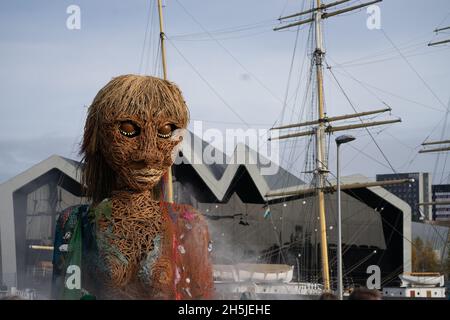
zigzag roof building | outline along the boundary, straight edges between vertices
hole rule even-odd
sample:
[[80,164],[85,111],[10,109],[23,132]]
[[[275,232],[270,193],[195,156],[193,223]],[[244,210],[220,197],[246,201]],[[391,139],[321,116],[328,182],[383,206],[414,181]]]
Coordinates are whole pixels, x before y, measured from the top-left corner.
[[[245,145],[238,145],[231,156],[226,157],[222,152],[191,133],[191,139],[186,139],[174,169],[174,201],[191,204],[202,212],[207,219],[213,241],[213,263],[220,265],[246,263],[273,264],[284,264],[293,266],[293,280],[305,282],[320,282],[320,238],[317,234],[318,226],[315,197],[311,195],[267,198],[266,194],[272,191],[301,189],[308,187],[302,180],[280,166],[270,175],[262,175],[264,167],[276,165]],[[38,288],[44,293],[50,287],[52,250],[47,250],[52,244],[54,224],[59,213],[68,206],[87,202],[81,195],[80,174],[83,167],[79,162],[59,156],[53,155],[0,185],[0,249],[1,283],[20,288]],[[411,271],[411,208],[403,201],[381,187],[371,187],[343,191],[342,195],[343,211],[344,279],[349,284],[365,284],[368,277],[367,266],[374,265],[380,266],[383,285],[395,282],[398,274]],[[331,269],[336,268],[336,235],[333,231],[336,223],[336,194],[326,194],[328,238]],[[228,160],[223,163],[204,164],[202,156],[205,150],[222,156]],[[369,180],[362,176],[345,177],[348,182],[363,182]],[[195,148],[195,143],[202,147]],[[230,163],[232,158],[238,160]]]

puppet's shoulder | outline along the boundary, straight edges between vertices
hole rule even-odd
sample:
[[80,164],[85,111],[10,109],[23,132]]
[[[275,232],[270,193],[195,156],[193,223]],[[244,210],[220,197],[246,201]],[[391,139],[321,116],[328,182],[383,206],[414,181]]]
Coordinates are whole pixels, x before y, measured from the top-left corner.
[[79,290],[67,290],[65,283],[66,279],[67,268],[76,266],[81,267],[82,234],[85,233],[86,227],[89,223],[88,216],[90,207],[87,205],[75,205],[67,208],[61,212],[56,223],[55,231],[53,259],[52,294],[54,298],[61,299],[78,299],[82,296]]
[[75,205],[67,208],[61,212],[56,223],[55,229],[54,248],[54,255],[53,260],[54,264],[57,264],[61,256],[68,251],[68,246],[71,241],[72,237],[76,230],[78,226],[83,226],[87,222],[90,210],[89,205]]
[[79,222],[88,217],[89,213],[90,207],[89,205],[74,205],[76,206],[71,206],[62,211],[59,216],[56,225],[56,234],[60,233],[64,234],[71,231],[76,227]]

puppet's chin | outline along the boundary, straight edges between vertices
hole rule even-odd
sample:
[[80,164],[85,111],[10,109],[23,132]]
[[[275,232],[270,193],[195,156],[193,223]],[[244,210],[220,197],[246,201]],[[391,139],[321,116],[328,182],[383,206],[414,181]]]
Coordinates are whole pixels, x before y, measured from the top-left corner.
[[144,191],[152,189],[158,184],[164,174],[164,171],[155,169],[143,169],[139,170],[135,170],[132,174],[127,176],[126,179],[122,179],[123,183],[122,184],[126,189],[136,191]]
[[137,192],[147,191],[152,189],[157,185],[161,178],[160,178],[156,180],[146,181],[135,181],[126,188],[126,189]]
[[135,187],[134,189],[138,191],[142,191],[151,189],[158,184],[158,183],[161,179],[163,175],[163,173],[157,175],[141,176],[135,176],[133,180],[133,184]]

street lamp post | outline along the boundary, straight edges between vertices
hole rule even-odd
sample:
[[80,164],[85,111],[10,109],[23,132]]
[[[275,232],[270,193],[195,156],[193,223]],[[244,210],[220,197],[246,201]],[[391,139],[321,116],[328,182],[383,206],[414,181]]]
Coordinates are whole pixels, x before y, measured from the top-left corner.
[[342,231],[341,226],[342,222],[341,213],[341,195],[340,188],[341,190],[340,183],[340,166],[339,162],[340,156],[340,145],[346,143],[350,142],[356,139],[356,138],[350,135],[341,135],[335,139],[337,146],[337,189],[338,223],[338,232],[337,255],[337,275],[338,281],[337,285],[338,289],[338,297],[341,301],[343,298],[343,284],[342,263]]

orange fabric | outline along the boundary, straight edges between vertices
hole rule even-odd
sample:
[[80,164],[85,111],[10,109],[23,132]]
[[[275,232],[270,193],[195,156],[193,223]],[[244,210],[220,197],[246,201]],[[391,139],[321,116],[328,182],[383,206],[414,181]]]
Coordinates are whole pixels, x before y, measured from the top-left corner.
[[[166,299],[171,300],[210,299],[213,295],[213,283],[212,266],[209,249],[210,241],[207,224],[203,216],[190,206],[151,201],[147,202],[140,199],[146,195],[133,195],[120,193],[120,199],[112,199],[112,212],[110,218],[106,217],[98,221],[98,230],[112,230],[113,235],[109,238],[107,246],[99,249],[100,258],[106,266],[105,274],[99,274],[97,280],[101,279],[101,290],[98,294],[100,299]],[[149,265],[146,259],[155,250],[159,251],[154,261]],[[119,259],[109,248],[116,248],[123,259]],[[155,238],[161,239],[159,243],[155,246]],[[146,272],[142,272],[144,264],[147,268]],[[139,201],[135,201],[134,197],[139,197]]]
[[185,205],[162,203],[162,214],[167,217],[170,211],[176,215],[175,218],[163,219],[171,224],[167,229],[165,239],[171,239],[170,243],[164,243],[167,247],[163,248],[163,252],[172,252],[171,260],[173,263],[173,275],[174,293],[171,299],[183,300],[196,299],[208,299],[212,298],[213,292],[213,286],[212,265],[210,259],[210,254],[208,248],[210,241],[209,233],[206,222],[203,216],[197,212],[192,207]]

